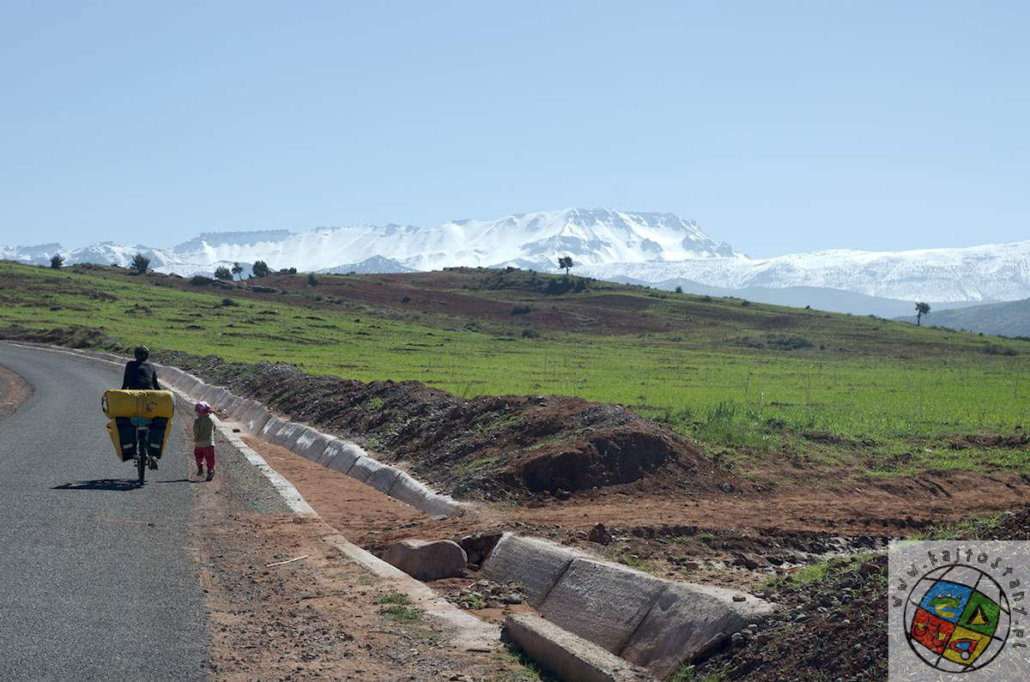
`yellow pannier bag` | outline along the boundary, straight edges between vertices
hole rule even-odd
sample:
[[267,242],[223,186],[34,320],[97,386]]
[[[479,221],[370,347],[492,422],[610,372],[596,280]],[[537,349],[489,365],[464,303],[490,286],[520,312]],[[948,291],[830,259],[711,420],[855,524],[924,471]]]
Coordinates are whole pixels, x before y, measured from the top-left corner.
[[174,414],[174,401],[173,392],[166,390],[108,390],[103,394],[102,405],[105,415],[111,418],[123,417],[128,418],[135,417],[152,419],[157,418],[171,419]]

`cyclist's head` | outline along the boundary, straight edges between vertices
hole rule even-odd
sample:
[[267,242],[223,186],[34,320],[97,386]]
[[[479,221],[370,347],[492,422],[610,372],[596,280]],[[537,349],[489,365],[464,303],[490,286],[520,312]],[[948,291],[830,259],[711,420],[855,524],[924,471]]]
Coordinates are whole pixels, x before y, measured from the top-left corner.
[[199,414],[203,415],[208,413],[212,411],[212,409],[208,403],[203,401],[195,403],[195,411]]
[[136,360],[141,362],[147,360],[150,354],[149,349],[145,346],[142,345],[135,348],[133,352]]

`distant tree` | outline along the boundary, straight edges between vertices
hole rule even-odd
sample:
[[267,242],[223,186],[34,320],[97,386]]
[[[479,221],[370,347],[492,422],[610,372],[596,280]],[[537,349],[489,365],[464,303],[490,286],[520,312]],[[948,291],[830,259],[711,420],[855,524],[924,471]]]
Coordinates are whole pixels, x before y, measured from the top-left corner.
[[317,277],[316,277],[314,273],[309,273],[307,276],[307,285],[313,287],[318,285],[319,281]]
[[558,262],[558,267],[565,270],[566,273],[566,277],[568,277],[570,269],[575,266],[573,259],[569,256],[565,256],[563,257],[559,257]]
[[215,269],[214,275],[216,279],[226,281],[233,279],[229,267],[221,266]]
[[675,289],[675,293],[680,294],[684,293],[683,292],[683,290],[682,286],[677,286]]
[[61,254],[56,254],[51,257],[50,262],[50,267],[53,269],[60,269],[64,263],[65,259]]
[[150,266],[150,259],[138,253],[132,258],[131,266],[136,272],[142,275],[146,274]]
[[917,313],[917,326],[921,326],[921,317],[930,313],[931,308],[929,304],[924,302],[915,302],[915,309]]
[[234,262],[233,266],[231,270],[232,275],[239,276],[243,271],[243,267],[239,262]]
[[253,267],[252,265],[253,276],[258,278],[267,277],[270,273],[270,269],[268,265],[263,261],[259,260],[254,262]]

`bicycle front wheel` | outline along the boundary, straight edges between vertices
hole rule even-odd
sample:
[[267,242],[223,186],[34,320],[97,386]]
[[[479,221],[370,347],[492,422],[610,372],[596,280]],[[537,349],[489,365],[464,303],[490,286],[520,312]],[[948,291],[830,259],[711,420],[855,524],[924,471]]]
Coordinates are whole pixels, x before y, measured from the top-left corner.
[[149,444],[146,430],[142,429],[137,429],[136,458],[138,481],[138,485],[142,486],[145,482],[145,477],[149,452],[148,451]]

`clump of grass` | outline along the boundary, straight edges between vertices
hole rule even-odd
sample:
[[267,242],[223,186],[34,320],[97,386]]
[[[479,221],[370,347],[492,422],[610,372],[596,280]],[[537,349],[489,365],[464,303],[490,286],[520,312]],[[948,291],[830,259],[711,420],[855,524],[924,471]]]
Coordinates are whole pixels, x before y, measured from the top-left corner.
[[401,593],[388,593],[379,597],[376,602],[378,604],[407,605],[411,604],[409,597]]
[[384,606],[380,609],[380,613],[384,616],[392,620],[406,622],[411,622],[418,621],[420,616],[418,610],[409,606],[399,605]]
[[923,540],[978,540],[989,539],[997,528],[1003,512],[991,515],[966,518],[951,524],[932,527],[924,532],[914,535],[912,539]]

